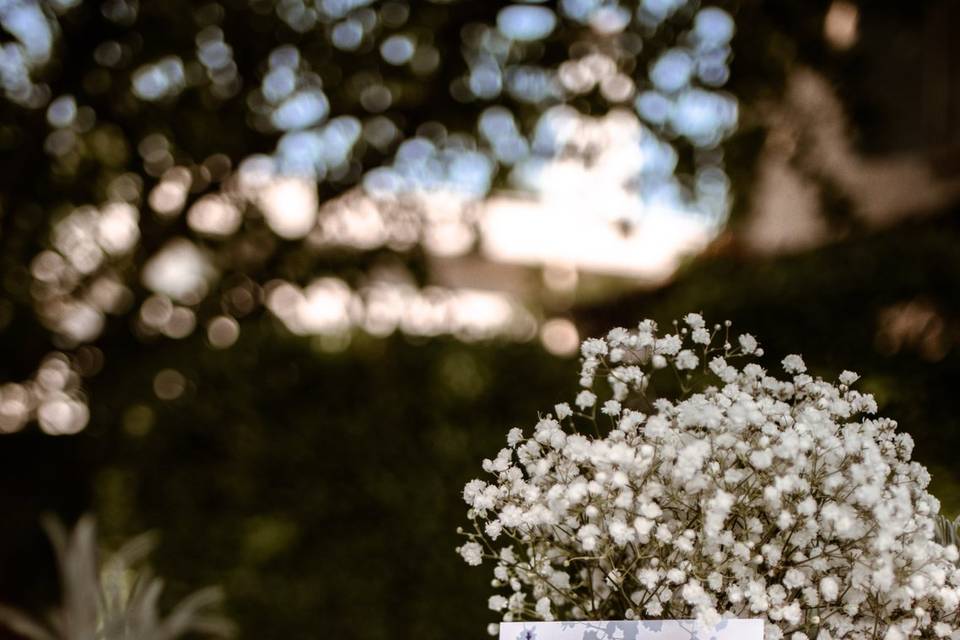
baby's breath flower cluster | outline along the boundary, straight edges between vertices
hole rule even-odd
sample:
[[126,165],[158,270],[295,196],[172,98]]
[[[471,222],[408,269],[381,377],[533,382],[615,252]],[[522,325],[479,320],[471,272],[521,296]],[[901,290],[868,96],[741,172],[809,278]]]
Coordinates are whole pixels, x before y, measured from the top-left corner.
[[[506,620],[694,618],[712,627],[723,617],[764,617],[767,639],[959,637],[960,574],[957,546],[942,546],[933,539],[938,501],[925,491],[930,475],[920,463],[911,462],[912,440],[890,420],[875,417],[875,399],[850,388],[858,376],[846,371],[833,383],[809,376],[801,356],[789,355],[781,361],[789,379],[776,379],[750,359],[763,353],[752,335],[731,339],[729,325],[709,327],[699,314],[690,314],[665,334],[651,321],[643,321],[635,332],[620,328],[582,344],[581,390],[572,407],[562,403],[537,423],[531,435],[512,428],[505,448],[482,464],[490,479],[469,481],[463,492],[473,526],[459,552],[469,565],[492,562],[497,593],[488,604]],[[674,400],[654,397],[654,382],[665,374],[681,391]],[[608,382],[610,392],[598,400],[593,387],[596,379]]]

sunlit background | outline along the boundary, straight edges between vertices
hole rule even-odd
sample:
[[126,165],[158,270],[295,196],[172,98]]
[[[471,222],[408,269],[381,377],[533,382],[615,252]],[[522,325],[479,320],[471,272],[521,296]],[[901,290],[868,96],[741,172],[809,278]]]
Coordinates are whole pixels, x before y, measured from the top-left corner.
[[960,378],[960,50],[955,41],[960,11],[951,1],[698,0],[220,0],[0,0],[0,469],[4,526],[0,538],[0,601],[41,608],[57,596],[50,554],[37,523],[40,513],[96,513],[107,546],[145,529],[157,529],[164,541],[155,560],[175,596],[204,583],[222,584],[243,638],[483,637],[488,619],[483,576],[467,574],[454,555],[462,486],[511,426],[528,424],[572,389],[580,339],[648,316],[666,320],[695,309],[763,338],[771,361],[798,350],[818,374],[856,368],[884,411],[914,436],[947,513],[960,512],[960,422],[952,401]]

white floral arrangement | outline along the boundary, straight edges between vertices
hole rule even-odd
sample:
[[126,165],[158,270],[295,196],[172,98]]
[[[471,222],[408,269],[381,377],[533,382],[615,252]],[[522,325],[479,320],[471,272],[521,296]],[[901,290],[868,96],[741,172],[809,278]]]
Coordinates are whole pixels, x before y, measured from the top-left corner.
[[[689,314],[668,333],[659,333],[655,322],[645,319],[634,332],[620,327],[582,344],[581,390],[572,407],[564,402],[539,420],[529,436],[517,427],[508,431],[506,447],[482,465],[490,480],[470,480],[463,492],[472,526],[458,552],[470,566],[490,560],[498,593],[489,598],[489,607],[507,621],[529,620],[694,619],[712,628],[724,618],[764,618],[766,640],[822,638],[960,638],[960,572],[957,546],[937,543],[934,533],[939,501],[926,491],[930,473],[911,458],[913,440],[889,419],[877,417],[874,397],[850,388],[859,376],[846,370],[835,383],[809,376],[801,356],[791,354],[781,361],[789,379],[777,379],[752,360],[764,354],[753,337],[744,333],[732,344],[729,322],[710,328],[699,314]],[[654,383],[669,374],[676,399],[656,397]],[[593,389],[598,378],[610,388],[599,400]]]

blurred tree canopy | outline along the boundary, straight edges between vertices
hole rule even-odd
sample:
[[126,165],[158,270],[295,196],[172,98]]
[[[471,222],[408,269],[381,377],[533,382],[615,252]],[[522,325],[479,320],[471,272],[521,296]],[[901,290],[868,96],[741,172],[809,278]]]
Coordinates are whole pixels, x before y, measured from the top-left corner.
[[[757,255],[742,248],[737,233],[749,213],[761,150],[769,140],[768,105],[782,97],[794,68],[811,67],[837,85],[861,131],[878,131],[878,115],[850,92],[874,61],[875,40],[842,56],[823,43],[823,24],[832,2],[733,0],[708,4],[734,17],[734,41],[697,44],[696,16],[708,3],[573,1],[522,6],[550,10],[525,14],[512,26],[501,12],[510,2],[297,1],[93,2],[0,0],[4,100],[0,98],[0,380],[35,390],[52,383],[57,394],[37,397],[5,385],[0,398],[25,407],[1,425],[0,464],[5,522],[0,555],[0,601],[41,607],[55,598],[52,557],[36,522],[44,510],[72,519],[92,508],[108,544],[154,527],[163,535],[156,561],[174,599],[203,584],[222,583],[243,637],[482,637],[489,619],[485,578],[464,568],[453,552],[463,515],[460,487],[499,446],[509,426],[524,426],[575,389],[575,362],[550,355],[530,340],[536,328],[506,337],[468,323],[454,330],[405,331],[401,318],[379,334],[333,323],[334,331],[310,331],[277,311],[270,292],[302,295],[316,278],[335,278],[356,292],[380,278],[431,286],[430,229],[419,194],[428,188],[452,189],[466,211],[495,189],[531,188],[516,167],[569,154],[576,144],[556,138],[537,146],[537,128],[549,109],[564,105],[597,118],[624,107],[675,157],[675,171],[647,175],[637,191],[667,184],[681,203],[725,230],[707,253],[686,263],[668,286],[638,293],[623,280],[596,302],[550,310],[572,317],[586,335],[651,316],[663,322],[695,309],[712,321],[728,318],[763,341],[772,368],[785,353],[802,352],[816,374],[856,368],[881,406],[917,439],[917,457],[933,469],[935,492],[954,515],[960,508],[955,461],[960,426],[952,406],[958,371],[959,233],[952,208],[877,231],[851,221],[845,201],[823,188],[836,239],[796,255]],[[314,235],[292,213],[386,190],[381,236],[367,243]],[[679,120],[647,110],[659,95],[674,110],[682,95],[698,95],[723,116],[736,95],[738,131],[721,126],[696,135]],[[197,286],[169,291],[145,274],[151,262],[177,239],[188,239],[197,264],[172,279]],[[648,77],[665,54],[678,49],[716,64],[670,90]],[[924,9],[891,1],[870,4],[874,16],[919,25]],[[43,404],[49,398],[47,424],[80,425],[79,434],[57,439],[24,424]],[[699,195],[697,178],[720,170],[727,186],[716,211]],[[561,67],[588,57],[606,80],[577,90],[577,67]],[[299,180],[274,207],[263,197],[264,177]],[[522,316],[536,323],[546,312],[533,307]],[[67,354],[39,367],[50,352]],[[472,234],[464,252],[479,251]]]

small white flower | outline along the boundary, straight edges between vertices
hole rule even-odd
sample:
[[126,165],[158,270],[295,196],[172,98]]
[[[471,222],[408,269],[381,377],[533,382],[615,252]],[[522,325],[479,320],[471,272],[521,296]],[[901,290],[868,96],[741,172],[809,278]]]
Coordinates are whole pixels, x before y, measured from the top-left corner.
[[538,616],[545,621],[549,621],[553,620],[553,616],[551,612],[551,603],[548,597],[543,597],[536,601],[535,609]]
[[475,479],[468,482],[464,487],[462,495],[465,502],[472,507],[473,506],[477,496],[481,494],[487,486],[487,484],[481,480]]
[[582,343],[581,348],[582,355],[586,358],[594,358],[608,353],[608,346],[605,340],[598,338],[589,338]]
[[801,356],[794,354],[786,356],[782,361],[782,364],[786,372],[792,374],[800,374],[806,371],[806,366]]
[[598,543],[598,539],[601,533],[600,529],[596,525],[588,524],[583,526],[578,530],[577,535],[581,542],[581,546],[583,550],[588,552],[594,550]]
[[658,328],[657,323],[651,319],[643,319],[638,324],[638,331],[641,333],[651,334],[656,332]]
[[773,456],[770,449],[754,450],[750,455],[750,464],[756,469],[762,470],[770,467],[773,461]]
[[515,528],[522,524],[524,512],[518,505],[508,504],[503,507],[499,514],[499,521],[505,526],[509,528]]
[[720,376],[726,371],[727,367],[727,363],[725,359],[721,357],[714,357],[710,362],[708,366],[715,375]]
[[468,565],[477,566],[482,563],[483,548],[479,543],[471,541],[464,544],[458,550],[461,556]]
[[573,414],[573,413],[568,403],[559,403],[554,406],[554,409],[557,415],[557,419],[562,421]]
[[856,373],[848,370],[844,370],[839,377],[839,381],[840,383],[848,386],[854,384],[858,380],[860,376]]
[[835,602],[839,593],[839,584],[835,578],[828,576],[820,579],[820,592],[826,602]]
[[757,350],[758,344],[757,340],[750,334],[744,333],[737,338],[741,349],[744,354],[752,354]]
[[609,532],[612,539],[617,546],[623,546],[631,542],[635,539],[636,535],[635,531],[631,528],[621,519],[615,519],[609,526]]
[[493,611],[499,612],[504,610],[508,605],[508,599],[500,595],[492,595],[488,600],[488,608]]
[[689,313],[684,317],[684,321],[690,328],[695,330],[701,328],[705,327],[705,322],[703,318],[700,314],[694,313]]
[[596,401],[596,395],[589,391],[584,390],[579,393],[576,398],[575,403],[582,411],[593,406]]
[[667,335],[656,340],[655,349],[657,354],[668,356],[673,356],[677,354],[682,347],[682,341],[678,335]]
[[608,331],[607,340],[610,346],[619,347],[626,345],[629,339],[629,333],[626,328],[618,327]]
[[615,400],[607,400],[604,404],[601,410],[601,413],[612,416],[616,416],[620,414],[621,410],[621,404]]
[[686,370],[695,369],[699,363],[699,358],[690,350],[681,350],[677,356],[675,361],[677,369],[682,370]]

